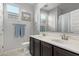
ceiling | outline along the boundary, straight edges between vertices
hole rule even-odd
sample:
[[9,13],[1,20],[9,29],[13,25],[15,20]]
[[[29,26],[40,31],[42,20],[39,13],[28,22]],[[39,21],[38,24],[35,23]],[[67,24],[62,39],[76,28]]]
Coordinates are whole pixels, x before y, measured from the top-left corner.
[[48,3],[41,9],[44,10],[48,11],[58,6],[60,4],[56,3]]
[[37,4],[35,3],[17,3],[20,5],[27,6],[25,5],[34,6]]
[[62,11],[63,9],[63,13],[69,12],[74,10],[79,9],[79,3],[63,3],[59,5],[59,7]]
[[79,3],[49,3],[45,5],[42,9],[42,10],[49,11],[57,7],[61,9],[62,11],[63,9],[63,13],[64,13],[77,9],[79,9]]

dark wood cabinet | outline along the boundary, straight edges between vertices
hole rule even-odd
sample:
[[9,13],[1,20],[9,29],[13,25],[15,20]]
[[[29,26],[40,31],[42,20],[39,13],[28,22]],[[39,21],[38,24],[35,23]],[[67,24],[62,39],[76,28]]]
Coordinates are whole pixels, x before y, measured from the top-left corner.
[[79,54],[74,53],[70,51],[59,47],[54,45],[52,45],[46,42],[42,41],[39,40],[34,38],[30,37],[30,51],[31,55],[36,56],[79,56]]
[[74,53],[69,51],[55,46],[54,49],[54,56],[78,56],[78,55]]
[[30,52],[32,56],[40,56],[40,40],[30,37]]
[[40,56],[40,40],[35,39],[34,42],[34,52],[35,50],[34,55],[36,56]]
[[34,55],[34,38],[30,37],[30,49],[29,47],[30,51],[30,53],[33,57]]
[[53,52],[52,45],[45,42],[41,41],[41,56],[52,56],[53,54]]

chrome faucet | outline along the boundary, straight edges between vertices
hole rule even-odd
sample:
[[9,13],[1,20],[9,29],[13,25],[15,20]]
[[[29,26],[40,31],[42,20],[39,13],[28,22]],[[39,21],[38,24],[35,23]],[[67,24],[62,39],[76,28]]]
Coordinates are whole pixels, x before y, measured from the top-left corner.
[[46,36],[46,34],[44,33],[41,35]]
[[63,41],[64,40],[68,40],[68,36],[66,36],[65,32],[62,36]]

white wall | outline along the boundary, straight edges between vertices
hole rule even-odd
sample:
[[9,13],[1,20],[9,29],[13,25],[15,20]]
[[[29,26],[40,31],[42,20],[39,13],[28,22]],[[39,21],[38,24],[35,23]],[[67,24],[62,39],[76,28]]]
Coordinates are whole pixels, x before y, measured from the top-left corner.
[[[35,34],[39,34],[40,30],[40,9],[41,9],[47,4],[45,3],[41,3],[37,5],[35,9]],[[51,9],[49,12],[49,14],[55,14],[52,16],[56,16],[54,17],[55,19],[54,29],[55,28],[53,31],[58,31],[58,26],[57,21],[58,23],[58,17],[61,13],[61,10],[57,7],[58,8]],[[52,25],[53,25],[53,24],[52,23]],[[52,32],[52,29],[51,30]]]
[[77,9],[79,9],[79,3],[61,3],[59,6],[60,9],[62,9],[62,14],[69,13],[67,12],[73,11]]
[[[20,13],[19,17],[20,15],[19,19],[8,19],[5,5],[7,4],[4,4],[4,11],[5,9],[4,15],[5,19],[4,17],[4,43],[3,41],[4,45],[4,50],[8,50],[17,48],[21,47],[21,43],[26,41],[30,41],[28,39],[30,34],[33,34],[33,28],[32,24],[33,22],[32,21],[35,19],[33,19],[34,11],[33,7],[28,5],[29,4],[23,5],[25,4],[12,4],[18,6],[20,9]],[[26,24],[26,29],[25,36],[22,38],[16,38],[14,34],[14,29],[15,31],[14,27],[14,23],[15,25],[17,23]],[[31,21],[31,22],[28,21],[22,21],[21,18],[21,14],[22,10],[27,11],[25,12],[31,13],[32,18],[31,16]],[[32,30],[31,31],[31,29],[32,29]]]
[[0,3],[0,53],[2,51],[3,39],[3,5],[4,4]]

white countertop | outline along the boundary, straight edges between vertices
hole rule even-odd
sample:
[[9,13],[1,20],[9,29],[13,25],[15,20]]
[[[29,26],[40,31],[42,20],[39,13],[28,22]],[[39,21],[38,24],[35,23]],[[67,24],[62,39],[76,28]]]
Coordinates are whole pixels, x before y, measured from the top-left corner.
[[68,40],[62,40],[60,35],[57,33],[55,34],[54,34],[43,36],[41,34],[39,35],[31,35],[31,37],[35,38],[42,41],[46,42],[59,47],[62,48],[63,48],[72,52],[79,54],[79,39],[73,39],[69,38]]

